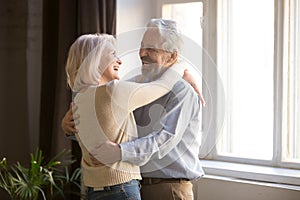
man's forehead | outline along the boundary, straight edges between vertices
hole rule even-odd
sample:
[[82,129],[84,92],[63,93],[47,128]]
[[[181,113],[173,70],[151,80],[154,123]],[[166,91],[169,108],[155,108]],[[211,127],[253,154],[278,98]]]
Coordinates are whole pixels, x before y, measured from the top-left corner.
[[141,42],[144,47],[151,48],[157,48],[161,49],[163,44],[165,41],[165,37],[161,34],[159,30],[155,29],[148,29],[144,34]]

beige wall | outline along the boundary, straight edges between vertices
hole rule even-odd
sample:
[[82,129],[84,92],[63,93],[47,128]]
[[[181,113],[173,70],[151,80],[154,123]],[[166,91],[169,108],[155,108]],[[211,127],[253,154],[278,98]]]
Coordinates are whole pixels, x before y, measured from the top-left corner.
[[247,183],[240,181],[232,181],[219,179],[209,178],[204,178],[194,183],[195,200],[300,200],[300,191],[289,189],[270,186],[254,184],[252,183]]

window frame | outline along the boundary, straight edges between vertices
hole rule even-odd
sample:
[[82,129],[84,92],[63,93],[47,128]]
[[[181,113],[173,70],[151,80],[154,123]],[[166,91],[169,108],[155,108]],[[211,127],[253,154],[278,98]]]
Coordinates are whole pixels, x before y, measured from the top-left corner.
[[[284,110],[283,105],[283,95],[284,65],[284,45],[286,45],[284,29],[286,25],[285,20],[288,13],[288,2],[292,0],[274,0],[275,5],[274,32],[275,30],[274,53],[274,109],[273,132],[273,156],[272,160],[261,160],[223,155],[218,154],[217,148],[214,148],[205,159],[209,161],[205,162],[208,163],[213,160],[223,162],[226,164],[231,163],[246,163],[250,171],[256,165],[264,166],[267,168],[272,167],[281,168],[284,170],[291,168],[296,170],[300,170],[300,164],[295,162],[282,161],[283,141],[284,126],[282,127]],[[204,27],[203,32],[204,37],[203,39],[204,48],[208,50],[209,54],[217,61],[220,61],[218,48],[218,44],[216,44],[217,38],[212,39],[209,33],[216,31],[218,26],[218,6],[220,6],[220,0],[204,0]],[[226,175],[226,173],[219,172],[216,174],[220,174]],[[290,181],[293,185],[296,181]],[[203,119],[205,119],[205,111],[204,113]],[[225,58],[223,61],[227,62]],[[247,177],[251,179],[251,176]]]
[[[284,63],[284,50],[283,46],[286,45],[284,29],[286,25],[285,21],[288,10],[288,6],[289,0],[282,1],[280,0],[274,0],[275,8],[274,29],[275,33],[274,50],[274,104],[273,136],[273,156],[272,160],[262,160],[222,155],[218,154],[216,147],[207,158],[221,161],[225,161],[239,163],[243,163],[254,164],[277,167],[286,168],[291,168],[300,169],[300,164],[294,162],[284,161],[282,160],[283,144],[283,135],[286,130],[283,125],[283,117],[284,113],[283,102],[283,82],[285,77],[282,76],[284,75],[283,66],[287,63]],[[218,11],[214,9],[210,9],[209,5],[204,5],[209,11],[205,13],[211,12],[215,12],[213,16],[215,16],[214,20],[217,21]],[[203,31],[208,33],[212,31],[211,27],[213,27],[213,25],[206,24],[207,28]],[[208,49],[210,49],[210,46],[215,46],[215,44],[208,44]],[[222,1],[217,1],[215,6]],[[217,46],[217,51],[219,54],[220,51]],[[214,58],[219,61],[217,57]],[[228,60],[221,60],[226,62]],[[204,18],[208,17],[207,14]],[[208,38],[204,38],[205,41]],[[202,42],[205,44],[208,42]],[[205,120],[205,115],[203,117]],[[215,22],[216,24],[219,22]]]
[[[281,98],[282,88],[281,89],[282,81],[282,70],[282,48],[281,50],[282,44],[280,43],[284,40],[281,38],[283,34],[282,28],[283,24],[283,14],[282,5],[282,1],[275,0],[275,9],[277,9],[274,20],[275,20],[274,29],[276,42],[274,41],[274,88],[274,108],[273,133],[273,156],[272,160],[255,159],[251,158],[238,157],[233,155],[219,154],[216,147],[213,151],[208,158],[220,161],[225,161],[237,163],[242,163],[262,165],[269,166],[277,166],[278,161],[276,160],[282,155],[278,155],[278,145],[281,144],[281,139],[280,135],[281,131],[281,123],[277,123],[281,121],[282,100]],[[220,27],[220,23],[218,15],[221,11],[217,10],[224,6],[222,4],[223,2],[227,3],[231,0],[222,0],[215,3],[218,4],[214,7],[208,7],[208,12],[211,10],[216,10],[216,18],[215,18],[217,29]],[[222,56],[220,52],[221,52],[217,43],[217,52],[212,52],[217,54],[216,57],[217,62],[226,62],[225,66],[229,65],[227,57],[229,55]],[[226,116],[230,124],[230,117],[227,111]],[[220,41],[219,35],[218,35],[216,40]],[[219,73],[227,73],[220,70]],[[225,10],[226,14],[228,14],[228,10]],[[205,31],[211,32],[207,28]],[[230,37],[229,33],[226,37]],[[277,32],[279,37],[276,37]],[[223,25],[227,27],[227,24]],[[222,12],[224,11],[222,8]],[[205,116],[202,117],[205,118]]]

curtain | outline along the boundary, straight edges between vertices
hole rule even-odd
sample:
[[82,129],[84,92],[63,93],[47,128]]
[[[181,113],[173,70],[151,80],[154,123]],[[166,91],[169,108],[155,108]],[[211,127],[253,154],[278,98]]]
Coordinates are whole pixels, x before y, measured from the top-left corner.
[[[63,149],[71,149],[77,160],[80,160],[80,150],[76,142],[72,142],[66,138],[61,128],[61,121],[65,113],[68,109],[71,98],[71,91],[67,86],[65,70],[65,64],[69,48],[78,36],[87,33],[101,33],[116,34],[116,0],[43,0],[43,35],[42,80],[40,124],[40,149],[44,152],[46,157],[50,157],[58,153]],[[79,161],[75,166],[79,166]]]
[[95,0],[93,1],[79,0],[78,5],[78,33],[91,33],[98,32],[112,34],[116,34],[116,0]]

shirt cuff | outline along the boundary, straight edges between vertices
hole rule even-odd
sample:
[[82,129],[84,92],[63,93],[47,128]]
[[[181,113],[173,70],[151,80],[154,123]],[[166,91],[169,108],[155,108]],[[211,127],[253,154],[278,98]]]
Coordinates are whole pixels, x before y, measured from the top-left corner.
[[67,138],[74,141],[77,141],[77,139],[75,135],[76,134],[70,134],[65,136],[67,137]]
[[134,142],[130,141],[132,142],[128,142],[122,143],[120,144],[121,152],[121,159],[122,161],[126,161],[130,162],[130,161],[134,160],[135,156],[135,153]]

